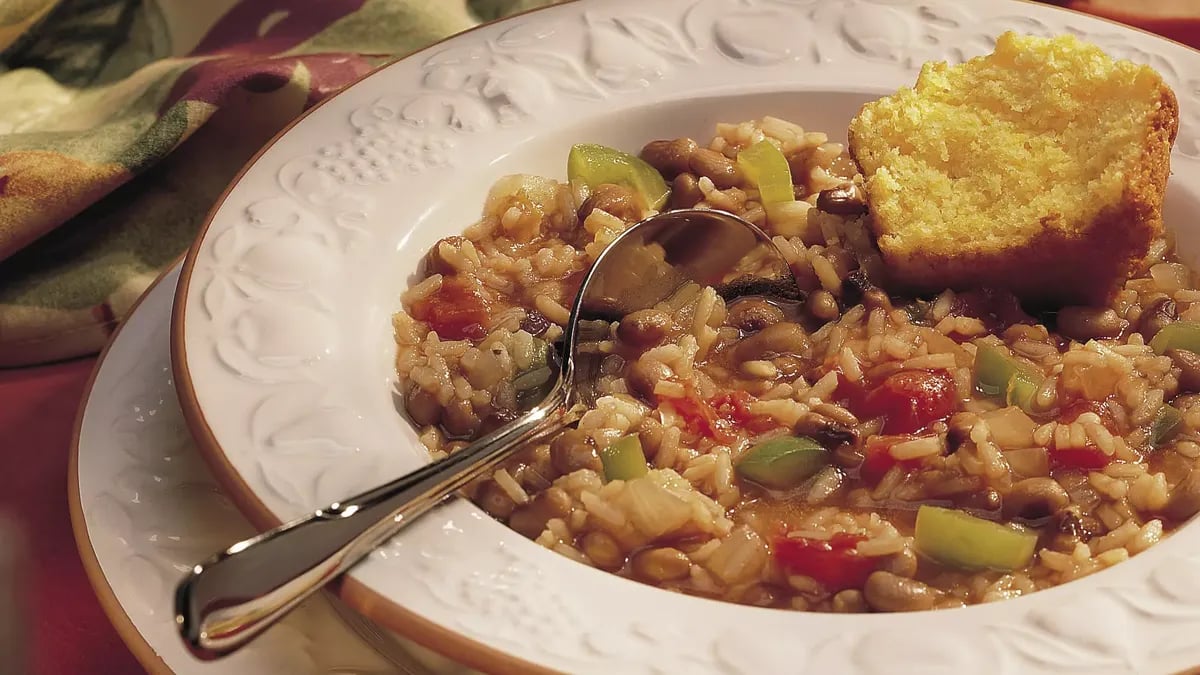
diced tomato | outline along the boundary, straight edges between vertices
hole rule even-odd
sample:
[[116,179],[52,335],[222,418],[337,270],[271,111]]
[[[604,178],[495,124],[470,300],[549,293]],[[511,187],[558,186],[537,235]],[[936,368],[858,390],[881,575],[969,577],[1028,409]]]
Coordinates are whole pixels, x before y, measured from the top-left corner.
[[728,431],[721,426],[720,421],[712,407],[706,402],[697,398],[689,392],[688,396],[681,398],[673,398],[669,399],[676,412],[683,420],[688,429],[694,433],[710,438],[729,439]]
[[749,393],[741,390],[735,390],[721,393],[709,400],[709,404],[715,409],[718,414],[738,423],[744,421],[752,417],[748,407],[757,399]]
[[947,371],[908,370],[891,374],[868,393],[860,409],[860,417],[871,417],[882,416],[886,418],[881,432],[891,434],[901,434],[917,432],[935,421],[947,418],[955,411],[958,402],[953,378]]
[[1071,448],[1053,448],[1048,455],[1053,466],[1057,468],[1085,470],[1100,470],[1107,466],[1113,458],[1106,454],[1098,448],[1090,446]]
[[862,382],[852,381],[844,375],[838,370],[838,385],[833,394],[833,400],[842,404],[848,409],[852,411],[861,411],[867,395],[867,391]]
[[778,564],[790,573],[808,576],[820,583],[832,592],[855,588],[862,588],[868,576],[877,568],[877,558],[860,556],[855,549],[856,545],[866,537],[838,532],[829,540],[781,537],[774,541],[773,554]]
[[478,291],[468,286],[466,282],[452,276],[447,276],[438,290],[413,305],[410,312],[414,319],[426,322],[443,340],[460,340],[464,339],[479,340],[486,337],[485,325],[489,317],[489,309],[486,301]]
[[[1114,458],[1106,454],[1090,442],[1080,447],[1052,447],[1048,456],[1053,467],[1071,470],[1082,470],[1087,471],[1104,469]],[[1089,412],[1096,414],[1100,419],[1102,424],[1112,433],[1117,433],[1117,426],[1107,401],[1093,401],[1078,399],[1060,408],[1057,419],[1060,424],[1069,424],[1074,422],[1082,415]]]
[[782,426],[771,417],[751,414],[749,407],[757,399],[747,392],[740,390],[730,392],[724,392],[712,398],[708,402],[718,416],[730,425],[746,429],[754,433],[759,433]]
[[920,467],[921,459],[899,460],[893,457],[890,452],[891,447],[901,442],[918,439],[919,436],[908,434],[887,436],[873,436],[868,439],[865,449],[865,456],[859,470],[861,478],[866,482],[872,485],[877,484],[888,471],[894,466],[899,465],[908,470]]
[[718,416],[717,412],[709,402],[699,399],[689,388],[688,395],[683,398],[674,398],[669,400],[690,431],[705,437],[723,441],[733,440],[728,421]]
[[770,417],[751,414],[749,406],[757,399],[745,391],[724,392],[706,401],[698,398],[689,388],[688,395],[682,398],[670,398],[670,402],[689,430],[699,435],[725,442],[733,441],[737,427],[754,433],[759,433],[780,427],[780,424]]

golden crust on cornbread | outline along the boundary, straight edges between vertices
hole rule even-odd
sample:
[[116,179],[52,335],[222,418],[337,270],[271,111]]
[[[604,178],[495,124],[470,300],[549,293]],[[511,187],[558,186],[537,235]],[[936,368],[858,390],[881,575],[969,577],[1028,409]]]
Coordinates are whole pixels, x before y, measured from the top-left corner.
[[1179,125],[1176,96],[1152,68],[1109,58],[1098,48],[1068,35],[1049,39],[1002,34],[993,53],[958,66],[925,64],[914,87],[865,105],[849,126],[850,152],[864,173],[873,229],[893,286],[914,292],[934,292],[946,288],[996,287],[1009,289],[1029,303],[1038,305],[1099,304],[1109,299],[1162,230],[1161,206],[1169,171],[1169,154]]

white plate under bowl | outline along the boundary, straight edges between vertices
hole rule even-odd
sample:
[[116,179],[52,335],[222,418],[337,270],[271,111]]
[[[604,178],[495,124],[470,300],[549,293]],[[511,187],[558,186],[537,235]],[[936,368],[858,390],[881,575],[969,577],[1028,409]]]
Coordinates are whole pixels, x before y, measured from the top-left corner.
[[190,440],[178,405],[169,363],[168,324],[179,267],[175,267],[149,290],[106,351],[87,388],[73,444],[68,487],[72,524],[84,566],[103,608],[127,645],[148,672],[184,675],[258,675],[266,673],[297,675],[399,675],[437,672],[452,675],[463,671],[441,659],[410,653],[412,645],[402,645],[324,593],[314,597],[244,650],[217,662],[204,663],[190,656],[178,635],[173,614],[174,587],[194,562],[253,534],[253,529],[220,491]]
[[[477,219],[489,184],[506,173],[527,172],[562,177],[568,146],[585,140],[634,149],[653,138],[712,135],[714,123],[774,115],[839,138],[861,103],[912,82],[922,61],[962,59],[990,51],[995,35],[1007,30],[1046,35],[1073,32],[1117,55],[1153,65],[1176,90],[1182,114],[1166,211],[1186,257],[1200,250],[1200,161],[1200,52],[1086,15],[1013,0],[613,0],[560,5],[473,30],[387,66],[329,100],[272,143],[236,180],[187,258],[176,306],[172,344],[185,416],[220,479],[255,524],[266,528],[415,468],[428,460],[394,399],[390,317],[427,248]],[[1200,662],[1200,526],[1192,525],[1131,561],[1087,578],[1012,601],[961,609],[899,615],[806,614],[733,605],[662,591],[571,562],[524,539],[462,500],[424,517],[354,571],[337,590],[349,604],[393,629],[484,669],[527,672],[534,667],[580,672],[1051,672],[1075,667],[1092,673],[1165,671]]]

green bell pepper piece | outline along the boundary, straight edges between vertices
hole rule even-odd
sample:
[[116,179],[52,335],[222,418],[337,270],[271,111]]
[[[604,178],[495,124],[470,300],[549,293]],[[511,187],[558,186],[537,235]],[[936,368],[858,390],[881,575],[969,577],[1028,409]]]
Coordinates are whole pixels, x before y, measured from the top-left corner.
[[795,200],[792,178],[789,165],[783,153],[771,142],[763,140],[740,151],[737,157],[737,163],[750,183],[758,188],[762,205],[767,206]]
[[778,437],[760,443],[749,450],[736,466],[737,473],[747,479],[769,488],[782,490],[796,487],[829,464],[829,452],[814,440],[806,437]]
[[1183,414],[1179,409],[1169,405],[1162,405],[1151,427],[1151,444],[1156,447],[1175,437],[1183,429]]
[[1033,400],[1042,378],[1033,367],[1019,361],[1010,355],[1003,347],[987,344],[982,344],[977,347],[974,372],[976,389],[988,396],[1002,397],[1007,404],[1017,406],[1028,413],[1032,410]]
[[1167,325],[1160,329],[1151,340],[1150,345],[1154,352],[1160,355],[1171,349],[1180,349],[1193,352],[1200,353],[1200,322],[1192,321],[1178,321]]
[[661,174],[642,159],[628,153],[598,144],[577,144],[571,148],[568,158],[567,173],[569,180],[580,180],[592,189],[602,184],[621,184],[640,194],[650,208],[658,210],[665,204],[670,191]]
[[619,438],[599,453],[606,480],[629,480],[646,475],[649,471],[639,436],[635,433]]
[[963,569],[988,569],[1011,571],[1025,567],[1032,560],[1038,537],[1035,531],[985,520],[954,509],[923,505],[918,510],[915,532],[916,547],[924,555],[942,564]]

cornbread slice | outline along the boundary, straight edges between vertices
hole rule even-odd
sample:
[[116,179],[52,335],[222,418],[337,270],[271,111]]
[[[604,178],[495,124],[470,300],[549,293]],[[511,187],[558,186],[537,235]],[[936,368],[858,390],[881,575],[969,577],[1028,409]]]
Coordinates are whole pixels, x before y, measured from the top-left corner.
[[1098,48],[1069,35],[1047,39],[1009,33],[1000,36],[994,52],[954,67],[942,62],[925,64],[914,86],[865,105],[849,126],[849,150],[863,172],[873,229],[893,286],[913,292],[936,292],[946,288],[1004,287],[1032,305],[1101,304],[1109,299],[1162,230],[1161,205],[1169,171],[1169,154],[1178,129],[1178,106],[1173,92],[1152,68],[1110,58]]

